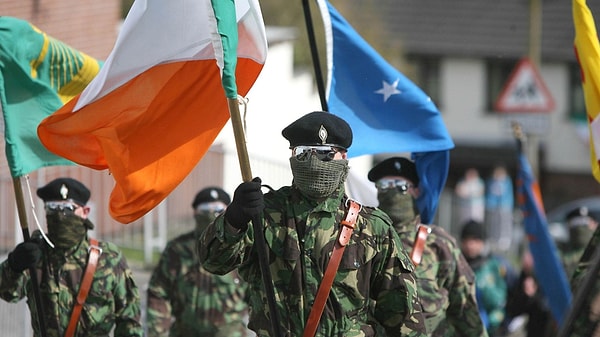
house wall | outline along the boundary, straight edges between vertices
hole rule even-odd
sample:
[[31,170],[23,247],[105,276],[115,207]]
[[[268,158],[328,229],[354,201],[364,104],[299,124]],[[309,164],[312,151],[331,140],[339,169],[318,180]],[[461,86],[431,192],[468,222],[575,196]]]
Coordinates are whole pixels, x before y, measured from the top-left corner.
[[54,37],[77,49],[86,53],[95,58],[104,59],[108,56],[116,38],[121,20],[121,1],[115,0],[98,1],[88,0],[0,0],[0,15],[17,17],[31,22],[50,36]]
[[[515,150],[515,140],[509,122],[515,118],[525,123],[531,123],[529,141],[537,151],[528,148],[530,161],[538,160],[538,176],[547,209],[570,200],[600,193],[600,185],[592,178],[590,165],[587,126],[579,127],[569,118],[569,78],[568,65],[561,63],[543,63],[539,72],[555,103],[554,111],[547,113],[513,114],[490,113],[487,109],[485,97],[486,93],[485,61],[474,58],[457,58],[447,57],[442,60],[440,69],[442,112],[446,125],[457,146],[476,148],[498,153],[496,157],[487,153],[484,157],[481,152],[473,151],[472,158],[464,154],[456,156],[457,160],[452,161],[447,187],[452,188],[466,167],[473,166],[480,168],[482,175],[486,176],[496,162],[506,160],[514,176],[516,167],[516,158],[510,158]],[[570,184],[565,185],[568,180]]]

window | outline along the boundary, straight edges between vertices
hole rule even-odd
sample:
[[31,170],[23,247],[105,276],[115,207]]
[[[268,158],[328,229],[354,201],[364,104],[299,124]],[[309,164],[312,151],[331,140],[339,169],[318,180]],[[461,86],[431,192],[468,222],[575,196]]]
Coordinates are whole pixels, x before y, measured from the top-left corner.
[[412,74],[403,73],[406,77],[413,77],[410,79],[428,95],[440,110],[442,105],[441,98],[440,69],[440,58],[433,56],[413,56],[408,58],[408,62],[411,66],[413,70]]
[[121,0],[121,18],[124,19],[127,15],[130,9],[133,4],[134,0]]
[[574,63],[569,65],[569,76],[570,80],[569,85],[569,110],[568,115],[571,120],[575,120],[585,122],[587,118],[584,95],[583,90],[581,78],[581,74],[579,66],[577,63]]
[[512,72],[516,67],[518,60],[496,59],[491,59],[486,62],[486,80],[487,84],[486,93],[486,108],[489,113],[495,113],[494,108],[495,103],[508,81]]

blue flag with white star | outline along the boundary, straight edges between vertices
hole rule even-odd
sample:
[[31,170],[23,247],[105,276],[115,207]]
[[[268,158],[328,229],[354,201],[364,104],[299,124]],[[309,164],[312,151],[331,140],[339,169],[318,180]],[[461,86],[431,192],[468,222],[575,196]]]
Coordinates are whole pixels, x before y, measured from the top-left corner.
[[428,95],[401,73],[393,67],[366,42],[337,11],[327,0],[318,0],[325,25],[328,69],[327,100],[330,112],[346,120],[352,128],[355,140],[348,153],[351,158],[367,154],[411,152],[416,165],[420,180],[421,197],[417,201],[423,223],[429,223],[434,217],[439,197],[447,178],[449,163],[449,151],[454,145],[439,111]]

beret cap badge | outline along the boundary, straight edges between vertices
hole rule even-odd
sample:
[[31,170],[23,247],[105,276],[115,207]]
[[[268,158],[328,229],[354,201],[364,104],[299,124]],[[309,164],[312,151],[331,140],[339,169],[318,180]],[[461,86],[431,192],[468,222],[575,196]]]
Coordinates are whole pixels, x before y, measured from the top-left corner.
[[320,140],[322,144],[326,144],[327,142],[328,133],[324,126],[322,124],[319,129],[318,135]]
[[62,198],[66,200],[68,197],[68,191],[69,191],[66,185],[64,184],[62,184],[59,192]]

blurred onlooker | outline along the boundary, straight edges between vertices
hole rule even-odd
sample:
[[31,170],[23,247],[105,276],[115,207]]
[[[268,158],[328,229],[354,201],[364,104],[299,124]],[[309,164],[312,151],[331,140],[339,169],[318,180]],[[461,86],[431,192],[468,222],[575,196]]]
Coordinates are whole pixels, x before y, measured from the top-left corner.
[[461,246],[461,251],[469,263],[475,274],[476,287],[478,304],[482,320],[486,326],[489,336],[497,336],[505,316],[505,309],[507,294],[507,287],[506,278],[507,268],[505,263],[495,255],[490,254],[486,242],[485,230],[482,223],[472,220],[465,223],[462,228],[460,236]]
[[587,207],[583,206],[572,210],[566,216],[566,222],[569,233],[569,239],[568,243],[564,248],[562,252],[562,260],[565,270],[567,278],[571,278],[587,244],[591,238],[599,223],[589,211]]
[[522,255],[522,262],[520,275],[515,285],[509,288],[506,309],[506,324],[505,328],[509,333],[514,330],[511,326],[510,322],[523,315],[527,315],[527,322],[525,326],[526,337],[547,337],[556,332],[556,326],[551,313],[547,300],[547,298],[538,284],[534,271],[534,260],[528,248]]
[[492,250],[499,253],[507,253],[511,246],[512,241],[513,221],[514,198],[512,181],[504,166],[496,166],[493,171],[491,176],[485,181],[485,223],[487,227],[488,238],[491,245]]
[[485,194],[485,185],[484,180],[480,177],[478,169],[470,168],[465,171],[464,176],[459,180],[455,188],[455,193],[457,197],[458,205],[458,216],[457,223],[464,223],[470,220],[474,220],[480,222],[484,222],[485,208],[484,198]]

